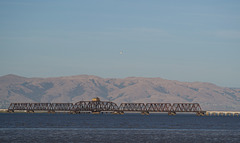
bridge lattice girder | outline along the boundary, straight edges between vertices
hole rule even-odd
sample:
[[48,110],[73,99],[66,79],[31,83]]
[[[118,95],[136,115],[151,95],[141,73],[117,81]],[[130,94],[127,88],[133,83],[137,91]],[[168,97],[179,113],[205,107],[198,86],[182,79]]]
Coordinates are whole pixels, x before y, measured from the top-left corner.
[[8,109],[9,110],[25,110],[32,111],[36,110],[43,111],[70,111],[72,109],[73,105],[73,103],[11,103]]
[[201,112],[202,110],[199,104],[197,103],[173,103],[175,104],[167,103],[146,103],[148,104],[140,103],[121,103],[119,107],[115,102],[100,101],[80,101],[74,104],[72,103],[11,103],[8,109],[9,110],[22,110],[33,111],[37,110],[44,111],[76,111],[89,111],[93,112],[110,111],[121,111],[140,112],[144,111],[151,112]]
[[121,103],[119,107],[119,111],[146,111],[146,105],[143,103]]
[[171,103],[147,103],[146,106],[146,110],[150,112],[170,112],[171,110],[171,106],[172,108]]
[[202,111],[202,110],[199,104],[197,103],[174,103],[172,106],[171,111],[178,112],[198,112]]
[[118,108],[117,104],[113,102],[97,101],[80,101],[76,103],[75,103],[72,109],[74,111],[93,111],[97,112],[104,111],[117,111],[118,109]]

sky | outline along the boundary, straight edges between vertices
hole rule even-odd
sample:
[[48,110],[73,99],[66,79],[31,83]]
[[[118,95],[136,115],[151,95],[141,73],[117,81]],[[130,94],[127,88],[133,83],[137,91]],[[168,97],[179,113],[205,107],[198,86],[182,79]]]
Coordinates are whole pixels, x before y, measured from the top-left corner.
[[30,0],[0,0],[0,76],[11,74],[27,77],[53,77],[79,75],[83,74],[94,75],[106,78],[147,77],[160,77],[165,79],[189,82],[210,82],[220,86],[229,87],[240,87],[240,0],[203,0],[199,1],[189,0],[173,0],[169,1],[153,0],[65,0],[38,0],[34,1]]

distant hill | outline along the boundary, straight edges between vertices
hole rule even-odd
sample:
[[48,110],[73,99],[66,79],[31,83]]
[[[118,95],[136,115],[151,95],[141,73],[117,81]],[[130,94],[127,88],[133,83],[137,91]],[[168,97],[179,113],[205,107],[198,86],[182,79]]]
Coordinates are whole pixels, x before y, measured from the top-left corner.
[[152,102],[169,103],[181,103],[195,102],[199,103],[204,110],[240,110],[240,89],[236,88],[232,88],[220,87],[210,83],[196,82],[183,82],[168,80],[160,78],[129,77],[123,79],[105,78],[89,75],[70,76],[66,77],[48,78],[27,78],[14,75],[0,76],[0,108],[7,108],[11,102],[67,102],[74,103],[81,100],[90,100],[95,97],[100,97],[101,100],[112,101],[117,103],[128,102],[139,102],[148,103]]

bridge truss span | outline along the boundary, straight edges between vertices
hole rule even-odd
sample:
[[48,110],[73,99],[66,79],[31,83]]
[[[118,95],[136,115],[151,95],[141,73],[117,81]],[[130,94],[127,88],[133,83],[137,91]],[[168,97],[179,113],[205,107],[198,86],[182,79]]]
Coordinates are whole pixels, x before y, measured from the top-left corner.
[[72,109],[73,105],[73,103],[11,103],[8,109],[10,111],[14,112],[14,110],[26,110],[27,112],[42,111],[47,111],[51,112],[60,111],[70,111]]
[[174,103],[171,108],[171,111],[178,112],[198,112],[202,111],[202,110],[199,104],[197,103]]
[[139,112],[146,111],[146,105],[143,103],[121,103],[119,107],[119,110],[122,111],[132,111],[134,112],[141,111]]
[[147,103],[146,106],[146,110],[150,112],[170,112],[171,110],[171,106],[172,108],[171,103]]
[[112,102],[102,101],[80,101],[76,103],[73,106],[72,112],[73,111],[77,112],[86,111],[94,112],[109,111],[118,111],[118,107],[116,103]]
[[119,107],[115,102],[106,101],[102,101],[101,102],[99,98],[93,98],[93,100],[91,101],[81,101],[74,103],[76,104],[70,103],[11,103],[8,109],[9,112],[14,112],[14,110],[25,110],[26,112],[43,111],[47,111],[51,113],[53,113],[56,111],[64,111],[72,113],[90,112],[95,113],[106,112],[110,112],[118,114],[122,114],[125,112],[141,112],[141,114],[149,114],[149,112],[166,112],[170,115],[175,115],[177,111],[178,112],[194,112],[198,115],[204,115],[205,111],[203,111],[198,103],[173,103],[175,104],[167,103],[121,103]]

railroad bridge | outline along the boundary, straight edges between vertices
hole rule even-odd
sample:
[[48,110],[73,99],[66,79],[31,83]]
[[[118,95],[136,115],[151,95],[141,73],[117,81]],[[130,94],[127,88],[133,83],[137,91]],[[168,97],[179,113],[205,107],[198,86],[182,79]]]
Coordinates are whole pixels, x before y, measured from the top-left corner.
[[159,113],[164,112],[168,113],[168,115],[176,115],[177,112],[191,112],[196,113],[196,115],[202,116],[206,113],[203,111],[198,103],[172,103],[174,104],[168,103],[121,103],[119,107],[115,102],[106,101],[102,101],[97,97],[98,98],[93,98],[92,101],[81,101],[74,103],[76,104],[70,103],[11,103],[8,109],[8,112],[13,112],[16,110],[26,111],[28,113],[32,113],[36,111],[47,111],[48,113],[52,113],[59,112],[63,111],[75,114],[90,112],[94,114],[104,113],[105,112],[109,112],[115,114],[124,114],[124,112],[139,112],[144,115],[149,115],[150,111],[151,112]]

